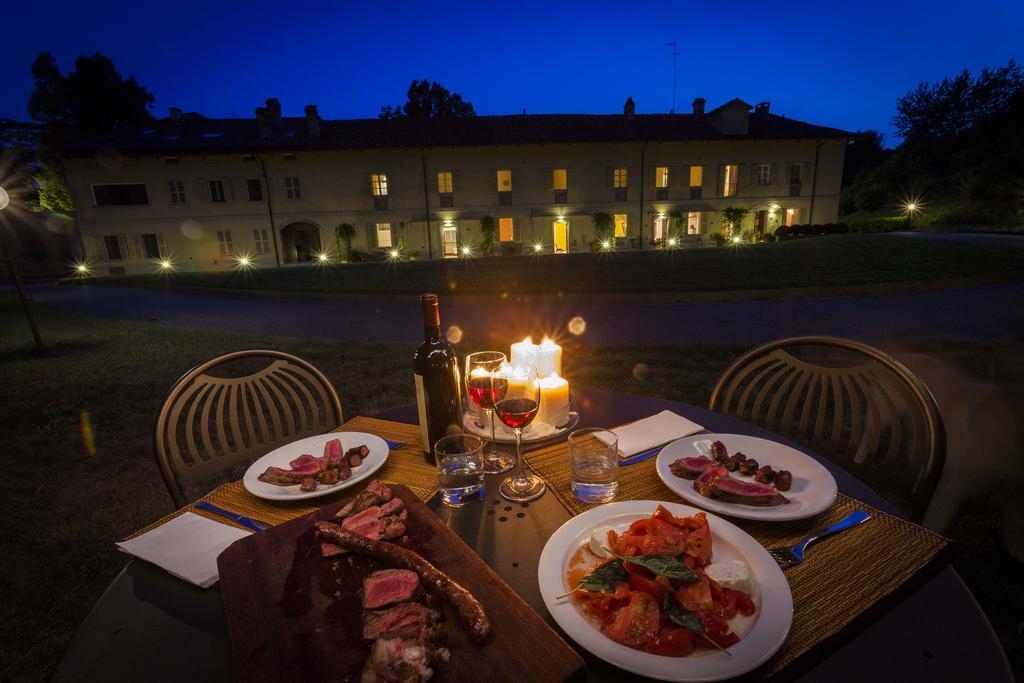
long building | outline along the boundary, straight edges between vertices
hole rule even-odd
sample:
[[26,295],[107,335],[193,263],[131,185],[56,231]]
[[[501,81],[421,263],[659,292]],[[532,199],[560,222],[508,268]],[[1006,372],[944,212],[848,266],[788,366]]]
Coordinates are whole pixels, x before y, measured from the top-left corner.
[[[644,249],[717,242],[732,236],[769,233],[780,225],[836,221],[844,152],[853,134],[772,114],[767,102],[752,106],[736,98],[707,112],[700,97],[689,114],[636,114],[631,98],[617,115],[515,115],[423,120],[401,119],[322,120],[315,105],[306,106],[306,117],[282,117],[279,101],[272,98],[250,119],[212,119],[172,109],[169,116],[144,127],[118,130],[107,138],[76,147],[65,163],[86,260],[96,273],[150,273],[168,260],[181,270],[233,269],[240,263],[268,266],[347,258],[337,226],[354,225],[353,258],[445,258],[479,252],[483,237],[481,223],[493,225],[496,252],[505,253],[589,251],[598,248],[594,214],[610,215],[617,249]],[[741,224],[731,225],[721,213],[729,206],[749,209]]]

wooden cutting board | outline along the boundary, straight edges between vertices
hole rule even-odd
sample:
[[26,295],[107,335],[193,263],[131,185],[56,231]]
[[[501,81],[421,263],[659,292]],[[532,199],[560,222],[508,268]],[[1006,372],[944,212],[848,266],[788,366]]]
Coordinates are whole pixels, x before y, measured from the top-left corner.
[[[243,681],[357,681],[371,646],[361,638],[361,602],[358,593],[366,574],[390,565],[354,553],[338,558],[322,558],[313,528],[314,521],[331,519],[343,500],[308,515],[237,541],[218,557],[218,567],[236,680]],[[408,509],[407,538],[399,543],[416,551],[471,592],[486,610],[493,630],[482,644],[471,643],[453,611],[446,604],[440,643],[451,650],[451,661],[435,668],[434,681],[561,681],[584,678],[584,664],[579,655],[450,529],[405,486],[389,485],[394,495],[402,499]]]

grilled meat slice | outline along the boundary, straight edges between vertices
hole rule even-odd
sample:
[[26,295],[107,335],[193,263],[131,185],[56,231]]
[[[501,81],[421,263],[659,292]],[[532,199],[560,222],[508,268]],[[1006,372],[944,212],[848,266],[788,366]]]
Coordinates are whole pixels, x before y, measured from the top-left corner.
[[346,456],[349,467],[353,468],[361,466],[362,462],[362,458],[357,454],[351,454]]
[[471,593],[415,552],[386,541],[377,541],[353,534],[330,522],[320,521],[315,524],[317,533],[320,540],[334,543],[350,550],[368,555],[414,571],[421,577],[427,590],[451,603],[474,640],[481,641],[490,633],[490,623],[485,611]]
[[711,444],[710,455],[712,459],[719,463],[724,463],[729,456],[727,448],[720,440],[717,440]]
[[757,506],[774,506],[786,504],[790,501],[785,497],[773,486],[759,483],[741,481],[730,477],[716,479],[713,485],[713,497],[726,502]]
[[363,608],[372,609],[404,601],[410,599],[420,587],[419,575],[415,572],[407,569],[387,569],[375,571],[363,580]]
[[400,638],[383,638],[375,640],[361,675],[361,683],[416,683],[429,680],[433,675],[433,669],[429,666],[431,659],[430,647],[424,643]]
[[304,492],[309,492],[313,491],[317,488],[318,484],[317,480],[314,476],[310,476],[302,479],[300,486],[300,490]]
[[707,469],[715,465],[715,461],[703,456],[692,456],[694,457],[680,458],[670,464],[669,468],[673,475],[688,479],[695,479]]
[[282,486],[300,485],[306,477],[313,477],[317,474],[318,470],[315,464],[310,465],[304,465],[300,468],[292,469],[286,469],[278,467],[268,467],[267,470],[257,478],[261,481],[270,484]]
[[708,498],[713,498],[713,488],[716,481],[721,478],[728,476],[728,472],[724,466],[720,465],[715,465],[706,468],[694,482],[693,487],[701,495]]
[[368,640],[398,637],[415,640],[425,640],[432,636],[441,614],[417,602],[403,602],[387,610],[375,611],[367,611],[363,613],[363,638]]

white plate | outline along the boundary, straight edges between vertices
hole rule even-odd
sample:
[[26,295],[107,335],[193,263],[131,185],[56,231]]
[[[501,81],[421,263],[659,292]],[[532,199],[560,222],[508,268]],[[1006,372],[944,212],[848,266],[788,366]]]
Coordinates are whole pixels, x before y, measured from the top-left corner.
[[[535,443],[557,438],[566,434],[577,426],[580,419],[580,412],[571,404],[567,423],[561,427],[557,427],[544,423],[531,423],[523,432],[522,438],[524,444]],[[481,427],[476,424],[476,416],[468,411],[464,416],[463,424],[466,431],[489,440],[491,435],[489,424]],[[495,418],[495,439],[497,443],[506,444],[515,444],[515,439],[514,431],[503,424],[499,419]],[[485,416],[481,416],[481,420],[486,420]]]
[[[680,439],[665,446],[657,457],[656,468],[659,476],[669,489],[689,502],[711,511],[739,518],[772,521],[796,520],[813,516],[829,508],[837,496],[837,486],[833,477],[824,466],[806,454],[774,441],[744,435],[726,434],[704,434]],[[693,487],[693,481],[672,474],[668,466],[678,458],[702,455],[709,457],[711,444],[717,440],[722,441],[730,455],[740,451],[762,465],[769,465],[775,470],[789,470],[793,479],[791,489],[782,493],[791,502],[778,506],[757,506],[724,502],[700,495]],[[753,477],[734,472],[729,474],[741,481],[754,481]]]
[[[357,432],[333,432],[326,434],[309,437],[289,443],[274,450],[254,462],[248,469],[243,478],[244,487],[255,496],[269,500],[282,501],[303,500],[331,494],[362,481],[370,476],[383,465],[389,454],[387,442],[375,435]],[[332,485],[320,484],[315,491],[301,492],[299,485],[287,486],[278,486],[259,481],[258,476],[271,466],[288,468],[290,462],[303,454],[322,457],[326,443],[334,439],[340,439],[343,453],[351,448],[366,445],[370,452],[360,466],[352,469],[352,477]]]
[[[569,520],[552,535],[541,553],[538,571],[540,590],[545,604],[558,625],[574,640],[596,656],[625,670],[656,679],[681,682],[714,681],[738,676],[759,666],[780,648],[787,636],[792,622],[793,603],[789,585],[778,565],[758,542],[736,526],[714,515],[707,515],[713,541],[713,562],[740,559],[749,566],[753,588],[751,597],[758,609],[752,617],[739,617],[729,622],[741,641],[728,649],[732,657],[710,649],[685,657],[672,657],[649,654],[617,643],[603,634],[570,598],[555,599],[570,589],[564,581],[570,558],[582,544],[588,541],[592,529],[599,526],[611,526],[621,532],[637,519],[649,518],[660,504],[655,501],[627,501],[608,504],[591,509]],[[688,505],[661,503],[676,516],[690,516],[701,511]]]

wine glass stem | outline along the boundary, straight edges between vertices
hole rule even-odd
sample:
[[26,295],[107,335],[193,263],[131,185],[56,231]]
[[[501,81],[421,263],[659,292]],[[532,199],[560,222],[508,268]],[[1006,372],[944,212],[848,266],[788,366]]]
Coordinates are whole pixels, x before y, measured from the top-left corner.
[[517,480],[521,482],[525,480],[525,465],[522,452],[521,439],[522,428],[515,428],[516,446],[516,453],[518,464],[518,473]]
[[491,437],[490,453],[493,457],[496,453],[495,424],[495,418],[493,410],[485,407],[485,412],[490,423]]

